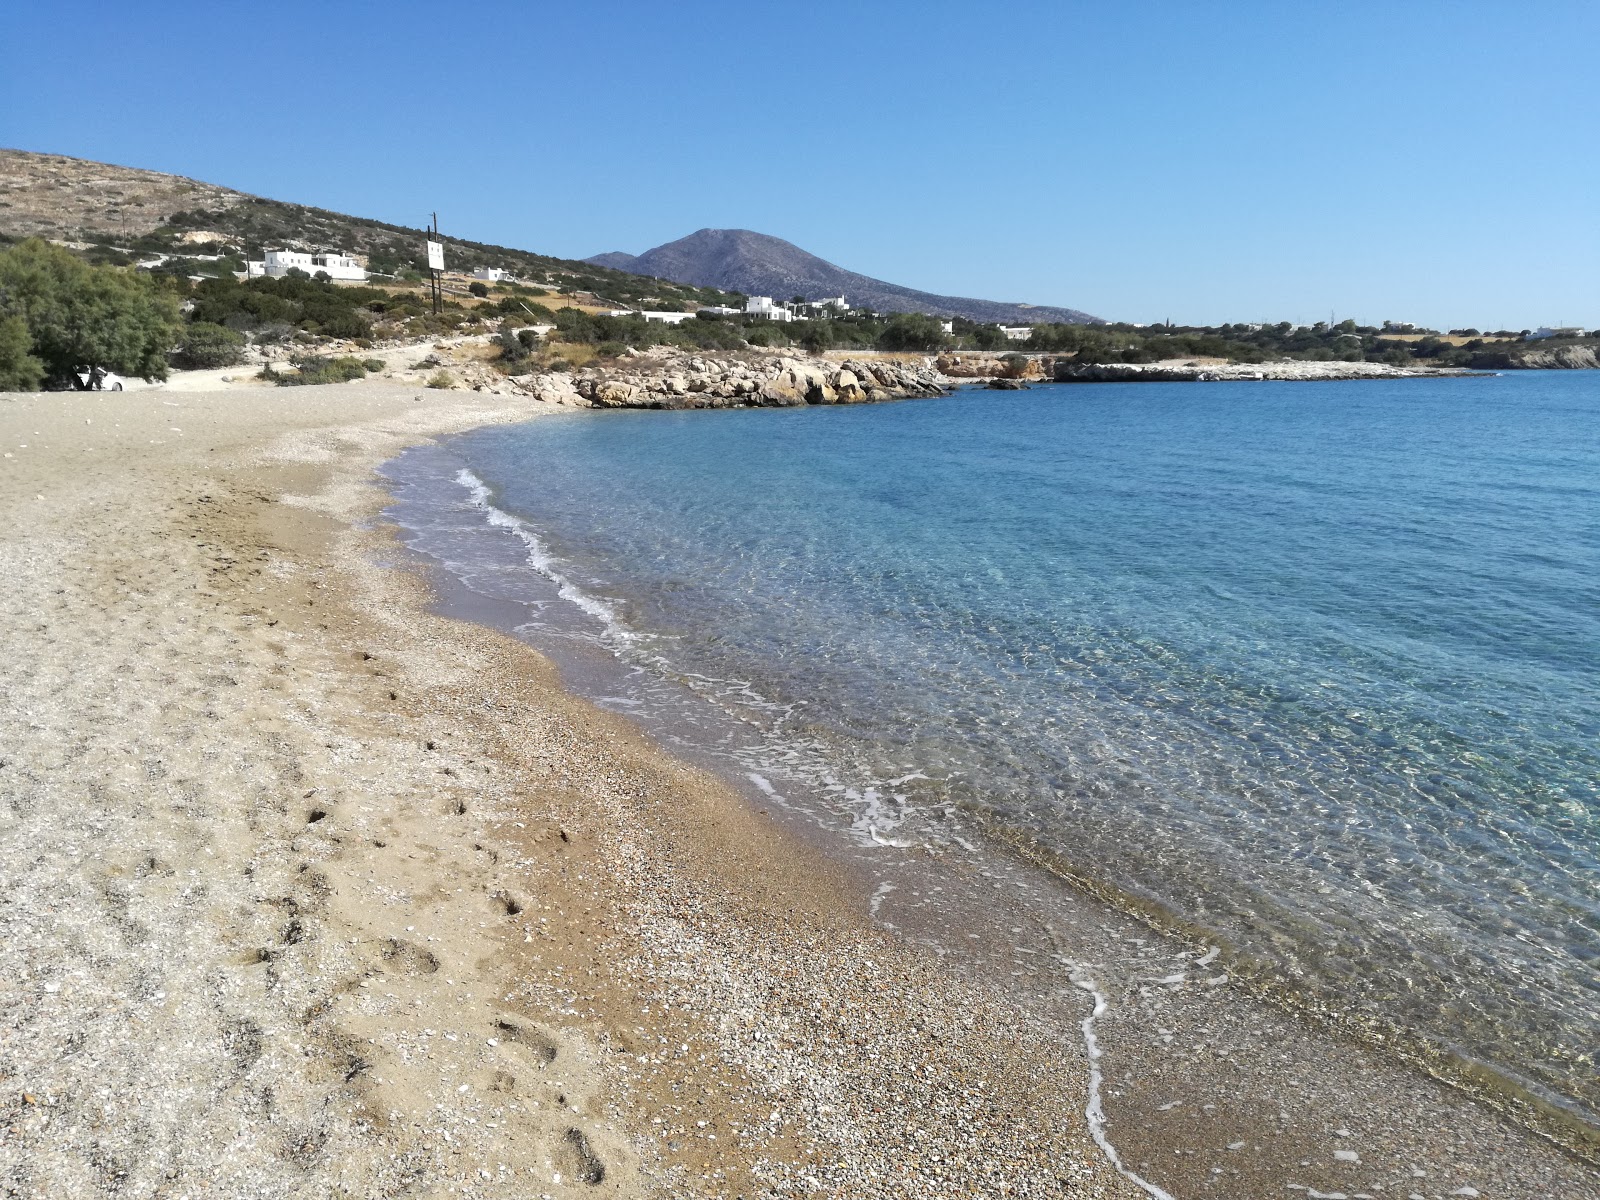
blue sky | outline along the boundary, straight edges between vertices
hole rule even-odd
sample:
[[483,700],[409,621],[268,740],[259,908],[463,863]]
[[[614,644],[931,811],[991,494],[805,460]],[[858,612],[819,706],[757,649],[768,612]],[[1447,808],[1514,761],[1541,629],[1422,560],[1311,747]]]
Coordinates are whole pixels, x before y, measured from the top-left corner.
[[11,5],[0,93],[0,144],[169,171],[258,193],[418,226],[436,208],[448,233],[566,256],[648,248],[705,226],[750,228],[783,237],[844,267],[926,290],[1075,307],[1124,320],[1407,319],[1447,327],[1600,326],[1600,123],[1600,4],[1588,3],[975,3],[503,3],[142,4],[118,2]]

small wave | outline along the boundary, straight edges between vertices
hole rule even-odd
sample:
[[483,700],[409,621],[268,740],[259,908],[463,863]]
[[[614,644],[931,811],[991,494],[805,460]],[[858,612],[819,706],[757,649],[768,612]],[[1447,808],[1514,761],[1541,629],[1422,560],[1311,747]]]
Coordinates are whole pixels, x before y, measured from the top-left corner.
[[499,508],[492,503],[492,492],[488,485],[469,469],[461,468],[456,475],[456,481],[468,491],[471,503],[485,513],[488,524],[512,532],[526,547],[528,565],[557,585],[557,594],[601,622],[608,635],[624,640],[630,640],[637,636],[624,627],[612,605],[585,591],[557,568],[556,561],[534,531],[522,519]]

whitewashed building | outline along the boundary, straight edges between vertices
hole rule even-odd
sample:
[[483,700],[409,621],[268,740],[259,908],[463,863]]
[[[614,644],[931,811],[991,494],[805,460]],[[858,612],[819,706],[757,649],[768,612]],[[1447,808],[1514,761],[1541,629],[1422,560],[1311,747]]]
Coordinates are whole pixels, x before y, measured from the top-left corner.
[[479,267],[474,269],[473,275],[475,279],[490,282],[501,282],[512,278],[511,273],[498,268],[486,267]]
[[285,250],[266,250],[263,261],[247,261],[247,276],[284,277],[292,269],[299,269],[312,276],[324,271],[333,280],[364,281],[369,277],[366,268],[359,260],[336,251],[311,253]]
[[1034,329],[1030,326],[1003,326],[999,327],[1004,335],[1010,340],[1017,341],[1027,341],[1032,335]]
[[773,303],[772,297],[760,296],[753,296],[748,298],[745,310],[746,315],[760,316],[771,320],[788,321],[795,319],[793,311],[786,306]]

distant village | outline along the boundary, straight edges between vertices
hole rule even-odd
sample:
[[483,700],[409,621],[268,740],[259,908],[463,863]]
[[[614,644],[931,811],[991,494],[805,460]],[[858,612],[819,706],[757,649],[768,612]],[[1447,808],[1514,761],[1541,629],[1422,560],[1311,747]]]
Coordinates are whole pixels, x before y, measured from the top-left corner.
[[[691,312],[636,309],[610,309],[605,315],[614,317],[639,316],[647,321],[676,324],[695,318],[699,311],[720,316],[756,317],[781,322],[798,322],[846,315],[853,310],[844,295],[799,302],[777,303],[769,296],[750,296],[742,309],[708,305]],[[369,280],[369,272],[361,258],[334,251],[316,253],[285,250],[268,250],[261,261],[247,261],[246,277],[281,277],[296,269],[313,276],[320,272],[337,281],[363,282]],[[510,272],[490,267],[477,267],[472,272],[472,279],[488,283],[517,281]],[[1000,330],[1012,341],[1025,341],[1033,334],[1032,326],[1001,326]],[[945,333],[953,333],[953,321],[944,319],[941,323]]]

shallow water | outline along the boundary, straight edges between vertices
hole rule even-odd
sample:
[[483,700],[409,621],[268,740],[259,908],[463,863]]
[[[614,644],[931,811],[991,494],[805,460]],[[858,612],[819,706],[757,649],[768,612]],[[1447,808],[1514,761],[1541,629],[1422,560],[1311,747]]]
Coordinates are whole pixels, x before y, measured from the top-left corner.
[[965,838],[978,822],[1017,831],[1106,889],[1203,929],[1233,950],[1238,968],[1487,1065],[1591,1122],[1600,1110],[1593,1055],[1600,1025],[1600,376],[1534,371],[1500,378],[1347,383],[1077,386],[865,407],[696,413],[585,413],[470,434],[416,455],[407,470],[435,487],[399,517],[469,588],[521,600],[544,635],[603,645],[631,668],[631,692],[602,699],[627,710],[683,685],[751,732],[725,751],[767,787],[806,783],[830,799],[836,824],[861,839],[904,844]]

